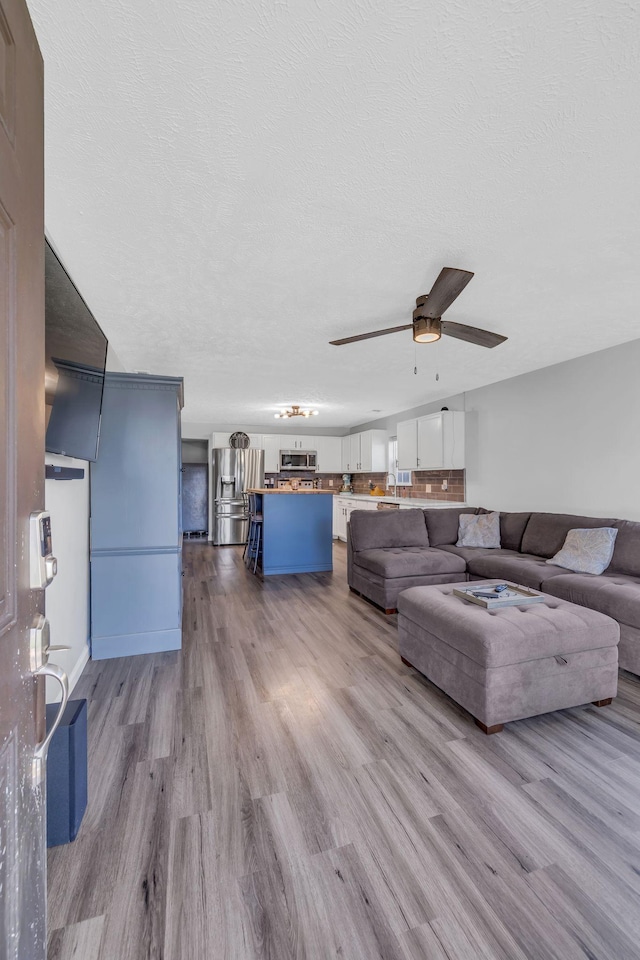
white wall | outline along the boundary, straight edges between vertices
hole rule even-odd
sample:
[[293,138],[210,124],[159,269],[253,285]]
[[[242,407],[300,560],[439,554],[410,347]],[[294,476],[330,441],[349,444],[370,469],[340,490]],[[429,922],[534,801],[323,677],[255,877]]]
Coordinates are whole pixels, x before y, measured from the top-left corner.
[[[71,647],[70,651],[57,651],[51,654],[51,660],[66,671],[72,687],[79,677],[89,655],[89,464],[85,461],[47,453],[44,462],[61,466],[84,468],[84,479],[67,481],[45,480],[45,507],[51,513],[53,550],[58,562],[58,575],[45,591],[45,612],[50,623],[51,645],[63,644]],[[47,701],[59,700],[59,686],[55,681],[47,680]]]
[[476,390],[466,394],[467,426],[467,502],[507,510],[535,510],[640,520],[640,340],[634,341]]

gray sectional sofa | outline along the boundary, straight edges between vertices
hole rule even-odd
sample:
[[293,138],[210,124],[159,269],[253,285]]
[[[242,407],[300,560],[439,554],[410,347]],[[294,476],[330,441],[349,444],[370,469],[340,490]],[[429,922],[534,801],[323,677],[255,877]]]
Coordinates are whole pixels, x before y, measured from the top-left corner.
[[[411,587],[474,580],[499,578],[515,582],[608,615],[620,624],[619,665],[640,676],[640,523],[614,519],[543,513],[500,513],[501,548],[456,547],[460,513],[486,513],[484,508],[449,508],[352,512],[347,535],[348,581],[351,589],[389,613],[396,612],[399,593]],[[614,526],[618,531],[611,563],[602,575],[578,574],[545,562],[559,551],[569,529]]]

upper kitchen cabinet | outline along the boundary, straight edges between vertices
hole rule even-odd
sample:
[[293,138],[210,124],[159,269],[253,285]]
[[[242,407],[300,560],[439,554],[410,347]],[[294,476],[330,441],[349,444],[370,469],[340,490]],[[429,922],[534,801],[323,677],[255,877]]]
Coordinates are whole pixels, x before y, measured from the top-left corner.
[[264,459],[264,469],[265,473],[278,473],[280,468],[279,465],[279,453],[282,446],[283,437],[279,435],[263,435]]
[[[382,430],[369,430],[343,438],[343,470],[350,473],[359,472],[386,472],[388,468],[388,441],[386,431]],[[345,461],[345,454],[349,455]]]
[[316,449],[315,442],[317,438],[308,436],[280,435],[281,449],[294,451],[295,450],[302,450],[307,451]]
[[444,469],[461,469],[465,467],[465,414],[461,411],[441,411],[418,419],[399,423],[397,427],[397,456],[399,469],[439,470]]
[[401,470],[413,470],[418,469],[418,423],[417,419],[397,423],[397,460],[396,467]]
[[322,473],[338,473],[342,472],[342,437],[315,436],[307,439],[314,442],[310,448],[317,450],[317,472]]
[[349,435],[348,435],[341,438],[341,472],[349,472],[350,454],[350,448],[351,439]]

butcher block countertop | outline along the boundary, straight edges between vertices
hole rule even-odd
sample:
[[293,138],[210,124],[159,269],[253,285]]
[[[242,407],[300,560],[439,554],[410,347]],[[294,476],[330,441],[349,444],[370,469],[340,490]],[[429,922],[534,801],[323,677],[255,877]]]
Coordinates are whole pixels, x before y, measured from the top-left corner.
[[283,488],[251,488],[247,491],[250,493],[263,495],[266,494],[286,494],[307,495],[324,494],[333,495],[334,491],[322,489],[300,489],[296,490]]

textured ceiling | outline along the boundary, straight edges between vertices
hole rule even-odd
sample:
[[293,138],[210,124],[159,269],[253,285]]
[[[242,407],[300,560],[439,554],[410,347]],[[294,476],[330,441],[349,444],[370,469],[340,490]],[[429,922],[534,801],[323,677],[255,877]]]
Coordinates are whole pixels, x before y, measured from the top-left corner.
[[[203,0],[29,1],[46,64],[46,224],[51,240],[126,367],[185,377],[185,420],[270,423],[278,403],[312,404],[322,410],[317,426],[345,426],[462,391],[639,336],[640,5],[634,0],[393,0]],[[453,339],[415,349],[409,332],[346,347],[330,347],[329,339],[409,321],[416,296],[428,290],[442,265],[471,269],[477,273],[446,318],[495,330],[511,339],[491,352]]]

